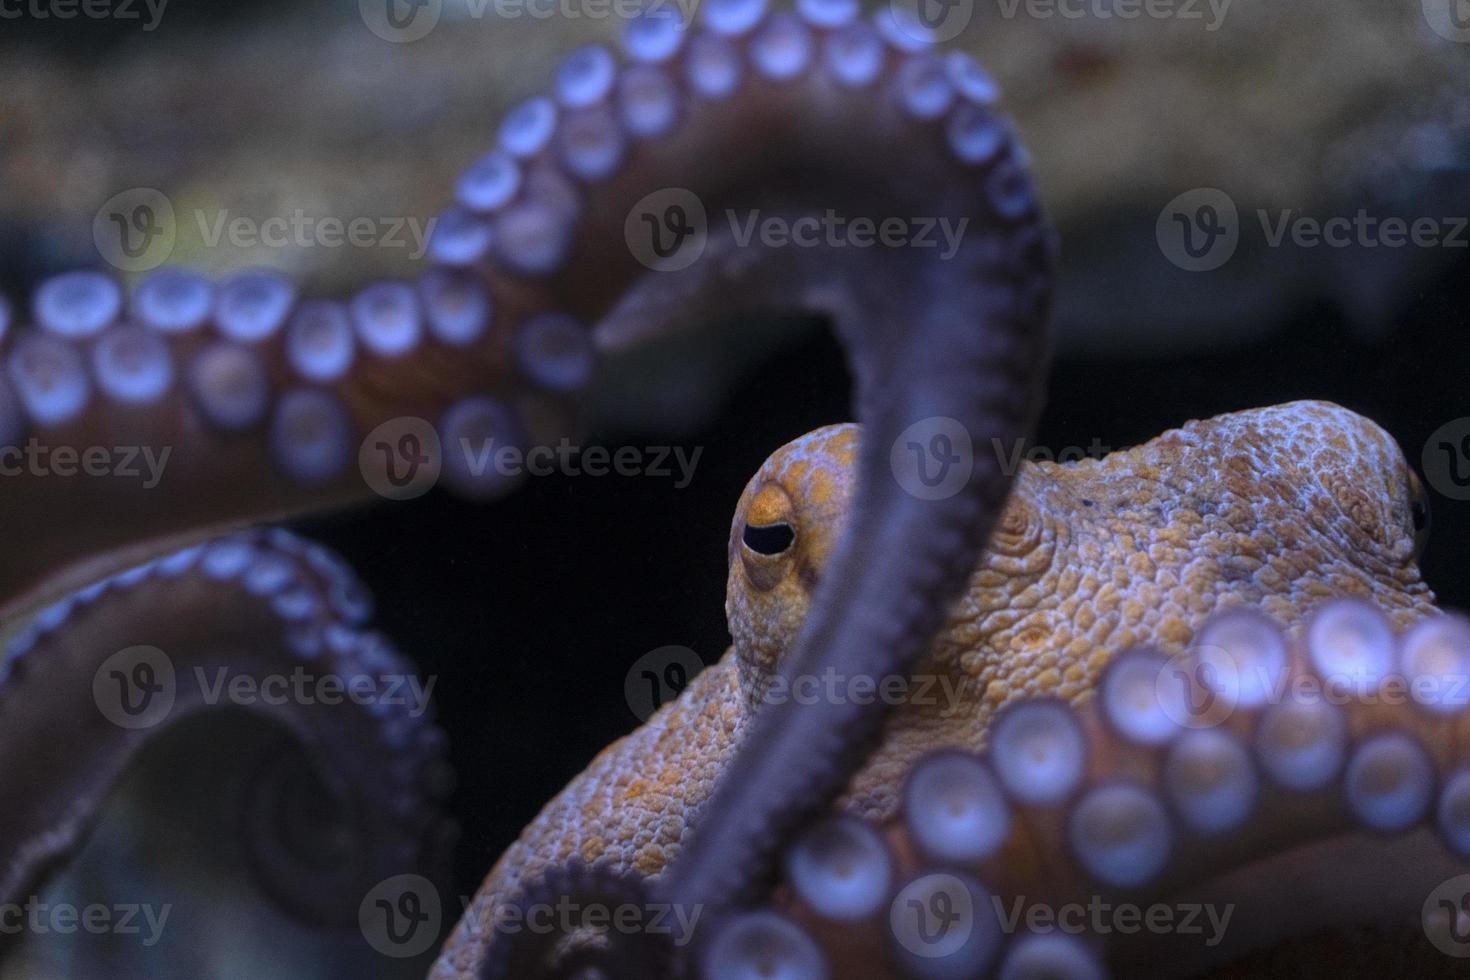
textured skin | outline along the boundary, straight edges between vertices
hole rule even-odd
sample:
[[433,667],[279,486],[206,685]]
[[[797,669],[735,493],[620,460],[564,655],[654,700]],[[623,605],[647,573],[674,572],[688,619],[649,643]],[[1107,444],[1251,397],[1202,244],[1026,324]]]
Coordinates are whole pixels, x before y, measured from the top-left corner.
[[[1421,490],[1393,440],[1374,423],[1328,402],[1300,402],[1193,422],[1137,447],[1073,464],[1023,463],[997,533],[917,677],[936,677],[926,699],[920,690],[889,719],[882,746],[850,784],[843,807],[879,819],[892,814],[903,777],[916,758],[940,746],[980,748],[996,708],[1023,697],[1051,694],[1082,702],[1111,655],[1143,642],[1177,654],[1209,613],[1241,605],[1263,609],[1286,624],[1297,624],[1321,599],[1344,595],[1369,596],[1400,627],[1435,608],[1415,563],[1414,503]],[[750,481],[737,507],[731,534],[727,613],[735,645],[641,729],[609,747],[541,813],[494,868],[435,971],[436,977],[466,975],[477,958],[475,933],[523,881],[550,863],[575,858],[656,875],[671,858],[737,744],[747,718],[800,627],[851,502],[859,426],[846,424],[816,430],[777,451]],[[796,533],[792,546],[780,556],[761,556],[740,542],[745,524],[789,523]],[[960,692],[957,711],[944,691]]]

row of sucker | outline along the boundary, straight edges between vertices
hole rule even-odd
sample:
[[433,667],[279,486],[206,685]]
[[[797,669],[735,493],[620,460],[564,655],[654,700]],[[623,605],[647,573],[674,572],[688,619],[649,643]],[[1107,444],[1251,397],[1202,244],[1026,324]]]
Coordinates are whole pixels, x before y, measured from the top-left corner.
[[[955,161],[968,168],[995,165],[1009,137],[992,112],[997,87],[980,66],[963,53],[933,54],[920,26],[889,10],[867,22],[851,0],[802,0],[794,13],[768,11],[765,2],[717,0],[702,6],[698,27],[686,28],[671,9],[657,8],[632,21],[622,37],[623,64],[610,48],[594,44],[573,52],[556,71],[550,92],[527,99],[506,113],[493,148],[470,165],[455,184],[455,205],[437,217],[429,245],[430,269],[415,281],[370,283],[347,301],[306,298],[289,278],[273,270],[249,270],[216,282],[184,268],[166,268],[146,276],[128,292],[102,271],[76,271],[53,276],[36,287],[28,307],[33,327],[11,330],[9,307],[0,308],[0,447],[65,429],[100,402],[108,413],[140,412],[179,395],[191,414],[222,436],[264,428],[271,457],[280,474],[301,485],[325,484],[350,469],[364,425],[338,390],[362,363],[410,360],[427,344],[451,353],[488,343],[497,308],[496,286],[479,272],[485,262],[519,277],[537,278],[559,271],[575,238],[590,187],[615,175],[634,143],[668,137],[700,102],[730,99],[752,78],[784,84],[816,73],[853,93],[884,91],[915,123],[938,125]],[[507,344],[521,385],[560,396],[587,385],[596,363],[587,324],[553,310],[521,318]],[[480,391],[463,396],[435,419],[445,445],[488,428],[512,443],[524,429],[513,393]],[[494,496],[506,481],[446,456],[446,484],[469,497]],[[994,166],[990,178],[1003,185],[1007,168]]]
[[[1230,854],[1232,842],[1266,840],[1272,849],[1357,831],[1385,841],[1427,826],[1437,835],[1447,876],[1470,865],[1470,748],[1456,733],[1470,716],[1470,619],[1454,614],[1425,617],[1398,636],[1378,608],[1362,599],[1338,599],[1319,607],[1296,643],[1270,618],[1246,608],[1218,614],[1204,625],[1185,654],[1171,659],[1151,647],[1123,652],[1107,667],[1095,698],[1075,707],[1051,698],[1019,702],[998,715],[983,752],[939,748],[912,766],[904,786],[901,817],[882,825],[840,813],[822,818],[789,845],[783,861],[785,902],[729,916],[699,943],[698,975],[718,980],[779,976],[788,980],[822,980],[853,959],[838,939],[882,933],[884,963],[865,962],[865,976],[1104,978],[1112,973],[1108,937],[1059,929],[1004,929],[999,912],[1015,894],[1146,896],[1230,870],[1211,854]],[[1331,817],[1282,841],[1269,832],[1305,800],[1325,801]],[[963,937],[925,935],[925,911],[959,915],[968,917]]]

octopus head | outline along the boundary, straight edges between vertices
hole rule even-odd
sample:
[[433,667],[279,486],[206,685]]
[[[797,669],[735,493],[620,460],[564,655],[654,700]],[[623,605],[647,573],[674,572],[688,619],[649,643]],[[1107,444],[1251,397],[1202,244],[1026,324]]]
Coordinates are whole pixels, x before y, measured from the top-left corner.
[[790,442],[770,456],[748,483],[737,505],[729,541],[729,563],[726,614],[738,654],[742,685],[748,692],[760,689],[761,679],[769,677],[804,622],[818,581],[841,532],[855,489],[860,426],[851,423],[822,427]]
[[1366,567],[1401,567],[1414,561],[1427,539],[1430,521],[1428,495],[1394,439],[1374,422],[1339,405],[1317,401],[1301,401],[1254,413],[1240,413],[1220,419],[1219,441],[1238,453],[1222,461],[1235,472],[1252,474],[1251,493],[1265,492],[1265,498],[1298,509],[1313,532],[1351,560]]
[[[1419,614],[1432,599],[1415,563],[1430,526],[1426,493],[1391,436],[1368,419],[1330,402],[1303,401],[1198,420],[1138,446],[1071,463],[1027,462],[1017,452],[1006,455],[1017,471],[1007,506],[968,585],[936,640],[931,666],[976,685],[992,708],[1026,694],[1081,695],[1119,648],[1149,642],[1172,654],[1183,649],[1204,617],[1217,609],[1246,605],[1262,608],[1292,629],[1326,597],[1348,595],[1372,599],[1397,619]],[[739,502],[730,536],[727,615],[739,660],[741,685],[755,703],[793,645],[854,497],[859,426],[848,424],[821,428],[777,450],[752,478]]]

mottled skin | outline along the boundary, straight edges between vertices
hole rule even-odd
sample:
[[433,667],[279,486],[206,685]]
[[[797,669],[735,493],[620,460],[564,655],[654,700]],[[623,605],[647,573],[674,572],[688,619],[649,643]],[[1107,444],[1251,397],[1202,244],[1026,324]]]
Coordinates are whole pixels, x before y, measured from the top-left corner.
[[[911,699],[890,716],[882,745],[851,783],[841,805],[871,818],[891,815],[904,774],[917,757],[943,745],[979,748],[997,707],[1021,698],[1048,693],[1085,701],[1102,667],[1120,650],[1147,642],[1177,654],[1210,612],[1250,605],[1294,626],[1324,597],[1346,595],[1370,596],[1401,627],[1435,607],[1415,562],[1416,538],[1424,523],[1421,487],[1391,437],[1371,422],[1329,402],[1300,402],[1193,422],[1134,448],[1071,464],[1022,462],[1001,524],[930,655],[918,668]],[[677,851],[803,620],[852,498],[859,427],[848,423],[816,430],[778,450],[751,479],[738,504],[731,532],[727,612],[734,645],[643,727],[608,748],[544,810],[496,865],[438,965],[436,976],[452,976],[476,962],[476,931],[489,927],[492,910],[537,870],[572,857],[656,875]],[[744,542],[746,525],[768,528],[782,523],[795,531],[788,549],[763,555]]]

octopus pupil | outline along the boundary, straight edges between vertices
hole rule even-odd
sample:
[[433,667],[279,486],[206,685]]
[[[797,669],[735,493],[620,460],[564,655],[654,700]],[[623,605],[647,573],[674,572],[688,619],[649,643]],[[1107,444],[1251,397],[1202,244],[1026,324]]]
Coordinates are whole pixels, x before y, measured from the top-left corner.
[[752,550],[762,555],[775,555],[786,551],[794,541],[795,533],[789,524],[779,523],[765,526],[746,524],[743,533],[743,543]]
[[1420,498],[1414,501],[1411,508],[1412,519],[1415,531],[1420,532],[1426,531],[1430,523],[1431,517],[1427,499]]

